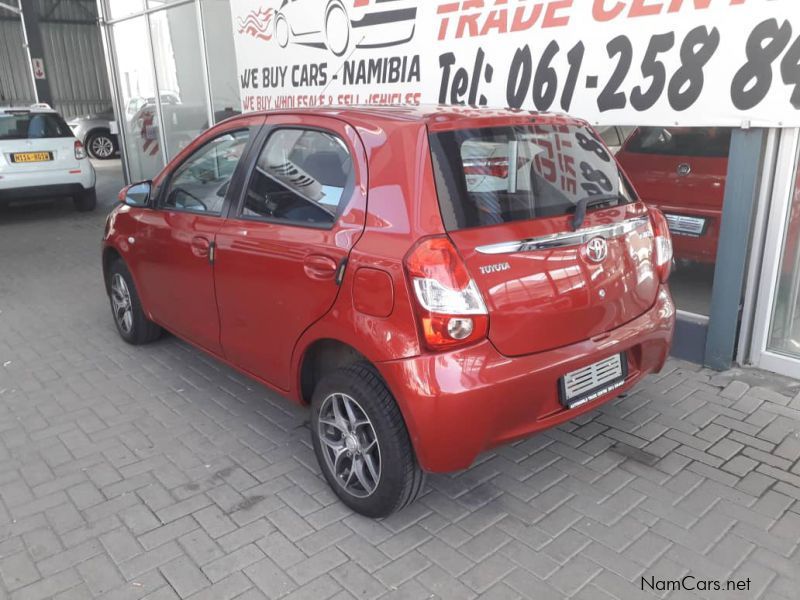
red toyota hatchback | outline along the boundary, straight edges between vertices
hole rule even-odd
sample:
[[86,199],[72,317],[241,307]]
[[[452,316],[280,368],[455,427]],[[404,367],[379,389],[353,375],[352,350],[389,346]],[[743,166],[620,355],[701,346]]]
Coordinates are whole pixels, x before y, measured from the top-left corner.
[[587,123],[559,115],[465,109],[382,107],[249,114],[229,120],[204,133],[171,162],[155,180],[127,187],[107,221],[103,250],[103,267],[116,325],[122,338],[133,345],[153,341],[166,329],[298,403],[311,406],[311,437],[322,472],[337,495],[353,510],[372,517],[385,516],[412,502],[422,489],[423,473],[466,469],[481,452],[567,421],[617,396],[665,364],[674,328],[674,308],[667,285],[673,253],[664,215],[640,202],[606,147]]

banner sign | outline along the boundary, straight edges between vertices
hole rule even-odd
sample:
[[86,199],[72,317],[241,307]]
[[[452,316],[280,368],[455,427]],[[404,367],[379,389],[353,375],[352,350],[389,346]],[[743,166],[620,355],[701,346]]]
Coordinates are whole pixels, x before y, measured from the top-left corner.
[[569,113],[601,125],[642,125],[800,127],[800,8],[798,0],[231,0],[242,106],[244,111],[349,104],[398,104],[441,103]]

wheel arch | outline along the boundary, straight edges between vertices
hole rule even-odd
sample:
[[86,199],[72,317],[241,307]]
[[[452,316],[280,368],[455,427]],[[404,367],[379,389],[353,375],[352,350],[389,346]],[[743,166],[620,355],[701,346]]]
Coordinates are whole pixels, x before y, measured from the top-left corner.
[[107,295],[110,294],[110,287],[109,276],[111,265],[115,260],[123,260],[122,256],[117,249],[112,246],[107,246],[103,249],[102,258],[102,265],[104,282]]
[[359,362],[368,364],[374,368],[374,365],[363,353],[349,344],[333,338],[321,338],[310,343],[303,352],[298,371],[298,397],[303,404],[310,405],[312,396],[318,382],[327,374],[333,371]]
[[96,126],[87,131],[85,137],[84,142],[88,142],[89,138],[93,135],[99,133],[107,133],[112,140],[113,141],[116,136],[112,133],[110,128],[101,126]]

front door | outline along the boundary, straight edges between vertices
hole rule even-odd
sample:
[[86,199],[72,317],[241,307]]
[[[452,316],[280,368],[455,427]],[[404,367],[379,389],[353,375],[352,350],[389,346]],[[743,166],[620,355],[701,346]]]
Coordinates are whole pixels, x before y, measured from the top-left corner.
[[238,164],[251,136],[251,129],[240,121],[230,128],[209,132],[199,148],[176,167],[160,184],[157,209],[142,211],[142,248],[146,247],[146,254],[140,255],[137,265],[140,287],[146,290],[146,304],[156,320],[174,333],[212,352],[221,352],[219,324],[213,274],[215,236],[222,225],[228,190]]
[[289,368],[295,343],[307,328],[327,313],[339,293],[338,276],[351,249],[362,233],[365,220],[366,158],[358,136],[338,120],[319,117],[280,115],[267,119],[269,133],[251,168],[251,175],[244,185],[239,203],[217,234],[216,286],[222,332],[222,345],[226,357],[238,366],[280,388],[289,389]]

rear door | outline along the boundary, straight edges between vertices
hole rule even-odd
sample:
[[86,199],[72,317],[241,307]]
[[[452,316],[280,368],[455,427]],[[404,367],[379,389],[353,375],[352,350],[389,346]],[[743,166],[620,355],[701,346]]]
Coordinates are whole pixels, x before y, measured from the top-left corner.
[[[652,230],[643,205],[638,203],[609,151],[589,126],[567,123],[434,132],[430,135],[440,205],[446,228],[480,288],[489,310],[489,339],[505,355],[523,355],[560,347],[603,334],[632,320],[653,306],[659,286],[653,264]],[[586,197],[604,200],[588,211],[585,221],[573,232],[575,206]]]
[[353,129],[337,119],[310,116],[276,115],[267,120],[267,135],[261,148],[255,152],[249,175],[239,202],[217,236],[217,259],[215,277],[222,332],[222,345],[227,358],[249,372],[283,389],[289,389],[289,367],[295,344],[306,329],[330,310],[339,292],[339,275],[352,248],[362,233],[365,224],[367,169],[364,149]]
[[34,172],[67,171],[80,168],[79,162],[75,155],[75,139],[73,133],[61,117],[56,113],[22,111],[18,113],[7,113],[0,115],[0,138],[3,142],[3,160],[16,172]]

